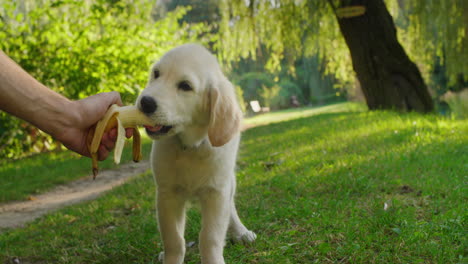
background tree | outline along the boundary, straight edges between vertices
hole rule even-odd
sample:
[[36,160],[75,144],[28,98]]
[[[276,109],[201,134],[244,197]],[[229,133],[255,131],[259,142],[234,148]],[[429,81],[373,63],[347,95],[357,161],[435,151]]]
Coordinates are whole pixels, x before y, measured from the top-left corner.
[[[395,109],[406,111],[431,112],[434,108],[433,101],[417,66],[409,58],[397,39],[396,28],[383,0],[340,0],[337,7],[333,0],[328,0],[334,11],[342,34],[350,51],[353,64],[353,68],[357,75],[369,109]],[[352,10],[357,10],[356,14],[352,14]]]
[[[331,72],[326,70],[325,66],[316,54],[311,54],[310,49],[302,47],[302,51],[296,56],[278,56],[278,53],[270,52],[271,46],[260,41],[255,50],[255,56],[233,56],[228,59],[231,48],[238,49],[236,43],[231,42],[233,36],[239,36],[244,41],[251,42],[246,38],[241,37],[246,34],[245,28],[238,27],[241,31],[232,30],[230,36],[226,35],[224,29],[233,25],[232,21],[224,20],[222,16],[222,9],[226,10],[226,4],[234,4],[211,0],[207,1],[193,0],[164,0],[157,3],[154,13],[156,17],[164,17],[165,12],[188,6],[190,9],[181,21],[189,23],[196,22],[203,22],[213,35],[217,33],[219,35],[210,41],[210,48],[215,51],[225,64],[227,72],[231,81],[238,86],[238,90],[242,89],[243,96],[246,101],[259,100],[262,105],[270,105],[271,109],[278,109],[290,107],[290,98],[295,95],[302,104],[320,104],[328,103],[334,100],[341,100],[345,99],[345,93],[337,93],[333,86],[339,87],[344,92],[344,82],[337,82]],[[274,25],[260,25],[256,28],[261,32],[268,32],[276,30]],[[298,40],[307,35],[298,31],[293,31],[299,33]],[[307,23],[307,18],[302,22]],[[269,15],[268,12],[261,15]],[[242,42],[240,46],[247,44]],[[230,54],[236,54],[235,50]]]
[[[350,70],[354,67],[368,98],[367,102],[371,109],[388,108],[426,112],[433,110],[433,103],[415,64],[411,61],[417,58],[418,66],[422,67],[424,73],[430,73],[436,57],[444,65],[448,62],[442,58],[440,50],[444,50],[447,57],[457,58],[456,53],[462,58],[466,58],[466,51],[462,54],[466,41],[466,1],[458,0],[449,2],[435,1],[423,1],[401,1],[391,0],[385,1],[397,17],[401,30],[398,35],[410,52],[408,58],[396,37],[396,29],[383,1],[337,1],[295,1],[291,0],[275,1],[254,0],[247,2],[239,0],[219,2],[223,16],[221,24],[220,57],[227,61],[237,61],[239,57],[257,57],[258,47],[263,45],[271,56],[267,64],[268,69],[284,66],[306,53],[309,58],[316,54],[324,68],[324,72],[334,75],[338,84],[348,89],[354,86],[355,82]],[[335,10],[351,5],[364,6],[365,12],[359,16],[336,19]],[[449,79],[457,79],[460,74],[452,66]],[[457,69],[463,72],[462,76],[466,76],[466,65]],[[368,31],[370,26],[379,27],[381,31]],[[436,27],[438,34],[430,34]],[[363,47],[357,44],[358,40],[362,41]],[[431,50],[424,54],[420,50]],[[390,56],[383,53],[395,53]],[[429,17],[436,18],[429,22]],[[369,71],[364,71],[366,64]],[[443,48],[450,46],[450,50]],[[425,55],[425,60],[420,59]],[[349,56],[348,46],[351,52]]]

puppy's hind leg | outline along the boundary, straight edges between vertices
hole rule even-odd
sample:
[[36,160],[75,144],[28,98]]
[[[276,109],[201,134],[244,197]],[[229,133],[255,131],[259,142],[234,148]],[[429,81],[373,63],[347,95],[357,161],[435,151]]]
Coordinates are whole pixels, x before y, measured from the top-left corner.
[[256,235],[253,231],[248,230],[241,221],[238,215],[235,205],[234,201],[232,198],[231,206],[230,219],[229,228],[230,234],[232,238],[235,242],[244,243],[251,243],[255,240],[257,236]]
[[236,242],[245,243],[249,243],[253,242],[256,238],[256,234],[245,227],[241,221],[239,217],[235,206],[235,202],[234,198],[236,189],[236,183],[234,179],[231,190],[230,214],[229,230],[231,238]]
[[185,248],[184,232],[185,226],[185,199],[168,192],[159,191],[157,195],[157,211],[160,233],[162,237],[164,252],[160,253],[159,260],[166,264],[180,264],[184,262]]

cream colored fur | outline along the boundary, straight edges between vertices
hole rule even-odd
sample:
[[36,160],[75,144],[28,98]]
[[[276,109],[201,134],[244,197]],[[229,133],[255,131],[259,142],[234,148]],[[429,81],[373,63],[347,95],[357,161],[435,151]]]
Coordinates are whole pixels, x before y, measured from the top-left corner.
[[[255,233],[249,230],[241,223],[235,207],[234,198],[236,183],[234,171],[240,136],[239,130],[242,117],[232,85],[223,74],[214,56],[201,46],[193,44],[187,44],[171,50],[153,65],[148,84],[137,101],[138,105],[142,96],[150,96],[157,102],[157,110],[149,116],[158,124],[174,126],[166,135],[152,135],[154,140],[151,157],[153,173],[157,184],[157,212],[160,231],[165,251],[159,256],[163,262],[168,264],[183,263],[185,252],[184,230],[185,226],[185,211],[188,201],[194,198],[201,203],[202,227],[199,237],[199,246],[202,263],[224,264],[223,251],[226,235],[228,228],[234,240],[242,242],[253,242],[256,237]],[[177,88],[179,81],[187,81],[192,86],[193,91],[184,91]],[[154,78],[154,70],[159,71],[159,78]]]

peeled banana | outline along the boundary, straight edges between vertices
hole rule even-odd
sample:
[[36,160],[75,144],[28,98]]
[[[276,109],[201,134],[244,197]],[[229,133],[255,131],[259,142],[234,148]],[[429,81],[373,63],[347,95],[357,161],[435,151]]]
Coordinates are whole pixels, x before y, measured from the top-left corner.
[[126,106],[120,107],[116,105],[112,105],[101,120],[96,125],[94,129],[88,136],[88,148],[91,155],[92,161],[93,177],[95,178],[98,173],[98,150],[104,133],[116,127],[117,129],[117,137],[114,152],[114,162],[119,165],[125,141],[125,128],[134,128],[133,135],[133,161],[136,162],[140,161],[142,157],[141,150],[141,136],[137,128],[140,125],[150,125],[154,123],[135,106]]

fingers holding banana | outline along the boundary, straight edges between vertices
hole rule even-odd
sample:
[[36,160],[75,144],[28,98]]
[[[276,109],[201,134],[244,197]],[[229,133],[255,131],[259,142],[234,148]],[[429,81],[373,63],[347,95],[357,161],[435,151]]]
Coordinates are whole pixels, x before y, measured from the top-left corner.
[[126,106],[120,107],[116,105],[112,105],[101,120],[96,125],[89,135],[87,141],[92,160],[93,175],[96,177],[98,170],[99,151],[100,152],[104,153],[114,148],[114,161],[117,165],[120,161],[126,137],[128,138],[133,136],[133,160],[137,162],[142,159],[141,148],[141,136],[136,126],[151,125],[152,121],[148,117],[138,110],[137,106]]
[[[98,160],[101,161],[105,160],[110,152],[115,148],[115,143],[117,139],[118,131],[117,133],[117,128],[113,128],[107,132],[103,133],[98,151]],[[125,137],[128,139],[132,137],[134,132],[133,133],[134,128],[126,128],[125,131]]]
[[115,146],[115,142],[117,137],[117,130],[115,129],[111,129],[108,133],[104,133],[102,138],[98,152],[99,160],[101,161],[102,159],[103,161],[106,156],[107,155],[101,155],[101,152],[104,150],[108,152],[112,151],[113,150]]

